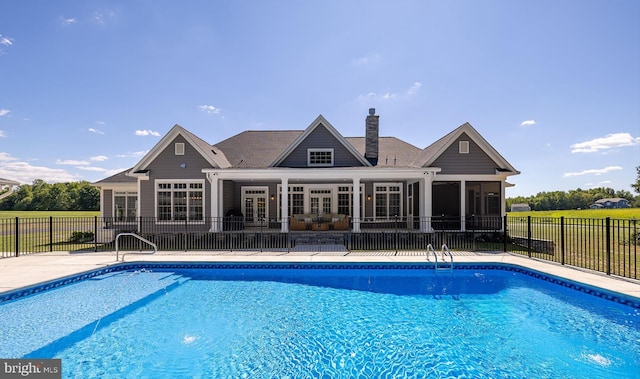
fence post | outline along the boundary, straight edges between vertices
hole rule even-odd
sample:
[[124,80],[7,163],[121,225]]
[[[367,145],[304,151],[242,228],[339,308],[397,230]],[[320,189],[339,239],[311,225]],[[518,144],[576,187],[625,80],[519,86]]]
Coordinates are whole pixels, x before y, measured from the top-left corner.
[[527,216],[527,253],[529,258],[531,258],[531,237],[532,233],[531,228],[531,216]]
[[395,255],[399,254],[398,253],[398,215],[395,215],[394,217],[395,221],[394,221],[395,239],[395,243],[394,241],[395,247]]
[[606,220],[606,274],[609,275],[611,274],[611,245],[610,224],[610,217],[607,217]]
[[14,243],[15,247],[15,257],[18,257],[19,255],[19,218],[17,217],[15,217],[15,239]]
[[507,220],[507,215],[504,215],[503,218],[503,252],[507,252],[508,239]]
[[53,218],[51,215],[49,218],[49,251],[52,252],[53,250]]
[[98,222],[97,217],[99,216],[94,216],[94,252],[97,252],[97,245],[98,227]]
[[183,241],[185,253],[186,252],[188,251],[188,222],[187,218],[185,218],[184,222],[184,237]]
[[565,219],[564,216],[561,216],[560,223],[560,234],[561,254],[561,264],[565,266],[565,228],[564,223]]

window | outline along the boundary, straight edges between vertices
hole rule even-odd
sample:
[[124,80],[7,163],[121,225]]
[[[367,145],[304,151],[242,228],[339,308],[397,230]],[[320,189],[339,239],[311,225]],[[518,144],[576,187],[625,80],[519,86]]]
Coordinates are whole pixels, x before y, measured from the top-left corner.
[[402,218],[402,185],[399,183],[392,183],[388,184],[374,184],[375,194],[375,215],[376,219],[392,219],[397,216]]
[[308,157],[308,166],[333,166],[334,162],[333,161],[333,149],[307,149]]
[[[353,208],[353,192],[352,190],[353,186],[338,186],[338,213],[348,215],[354,217],[352,214]],[[363,218],[364,196],[364,186],[362,183],[360,186],[360,206],[358,218]]]
[[196,181],[164,182],[166,181],[157,182],[156,191],[157,217],[159,221],[180,221],[184,220],[193,221],[204,221],[204,181],[198,180]]
[[302,214],[304,213],[304,187],[298,186],[288,187],[289,195],[289,215]]
[[469,152],[469,141],[459,141],[459,153],[462,154],[468,154]]
[[185,147],[184,143],[175,143],[175,155],[184,155],[185,153]]
[[114,192],[114,211],[115,221],[126,222],[135,221],[137,213],[137,192]]

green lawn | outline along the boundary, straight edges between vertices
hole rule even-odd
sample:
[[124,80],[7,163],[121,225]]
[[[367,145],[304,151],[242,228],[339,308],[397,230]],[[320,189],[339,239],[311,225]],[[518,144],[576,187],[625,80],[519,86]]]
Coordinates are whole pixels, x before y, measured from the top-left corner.
[[559,218],[563,216],[566,218],[605,218],[609,217],[613,219],[640,219],[640,208],[623,208],[619,209],[596,209],[574,210],[561,210],[541,211],[519,212],[507,212],[508,217],[525,217],[529,216],[536,217],[548,217]]

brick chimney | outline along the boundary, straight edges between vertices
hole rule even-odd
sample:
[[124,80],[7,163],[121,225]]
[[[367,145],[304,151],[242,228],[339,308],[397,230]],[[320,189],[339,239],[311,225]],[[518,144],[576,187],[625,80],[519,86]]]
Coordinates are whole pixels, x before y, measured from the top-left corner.
[[373,164],[377,164],[379,147],[379,116],[375,114],[375,108],[369,108],[369,114],[366,118],[365,152],[365,157],[369,162]]

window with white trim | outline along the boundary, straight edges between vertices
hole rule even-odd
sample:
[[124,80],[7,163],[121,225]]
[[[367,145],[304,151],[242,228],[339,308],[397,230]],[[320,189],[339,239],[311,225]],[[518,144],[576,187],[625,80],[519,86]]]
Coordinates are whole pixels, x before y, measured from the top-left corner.
[[114,213],[115,221],[120,222],[124,222],[135,221],[137,214],[137,204],[138,196],[137,192],[115,192],[113,201],[114,207]]
[[334,162],[333,158],[334,156],[334,150],[331,148],[324,149],[312,148],[307,149],[308,166],[317,166],[315,167],[323,166],[328,167],[333,166]]
[[156,181],[156,211],[158,221],[204,221],[204,180],[195,180],[191,181]]
[[[353,208],[353,186],[352,185],[348,186],[338,186],[338,214],[345,214],[354,217],[352,214]],[[358,218],[362,218],[364,214],[364,184],[360,184],[360,206]]]
[[393,219],[395,216],[402,217],[402,183],[374,183],[375,217],[377,219]]

